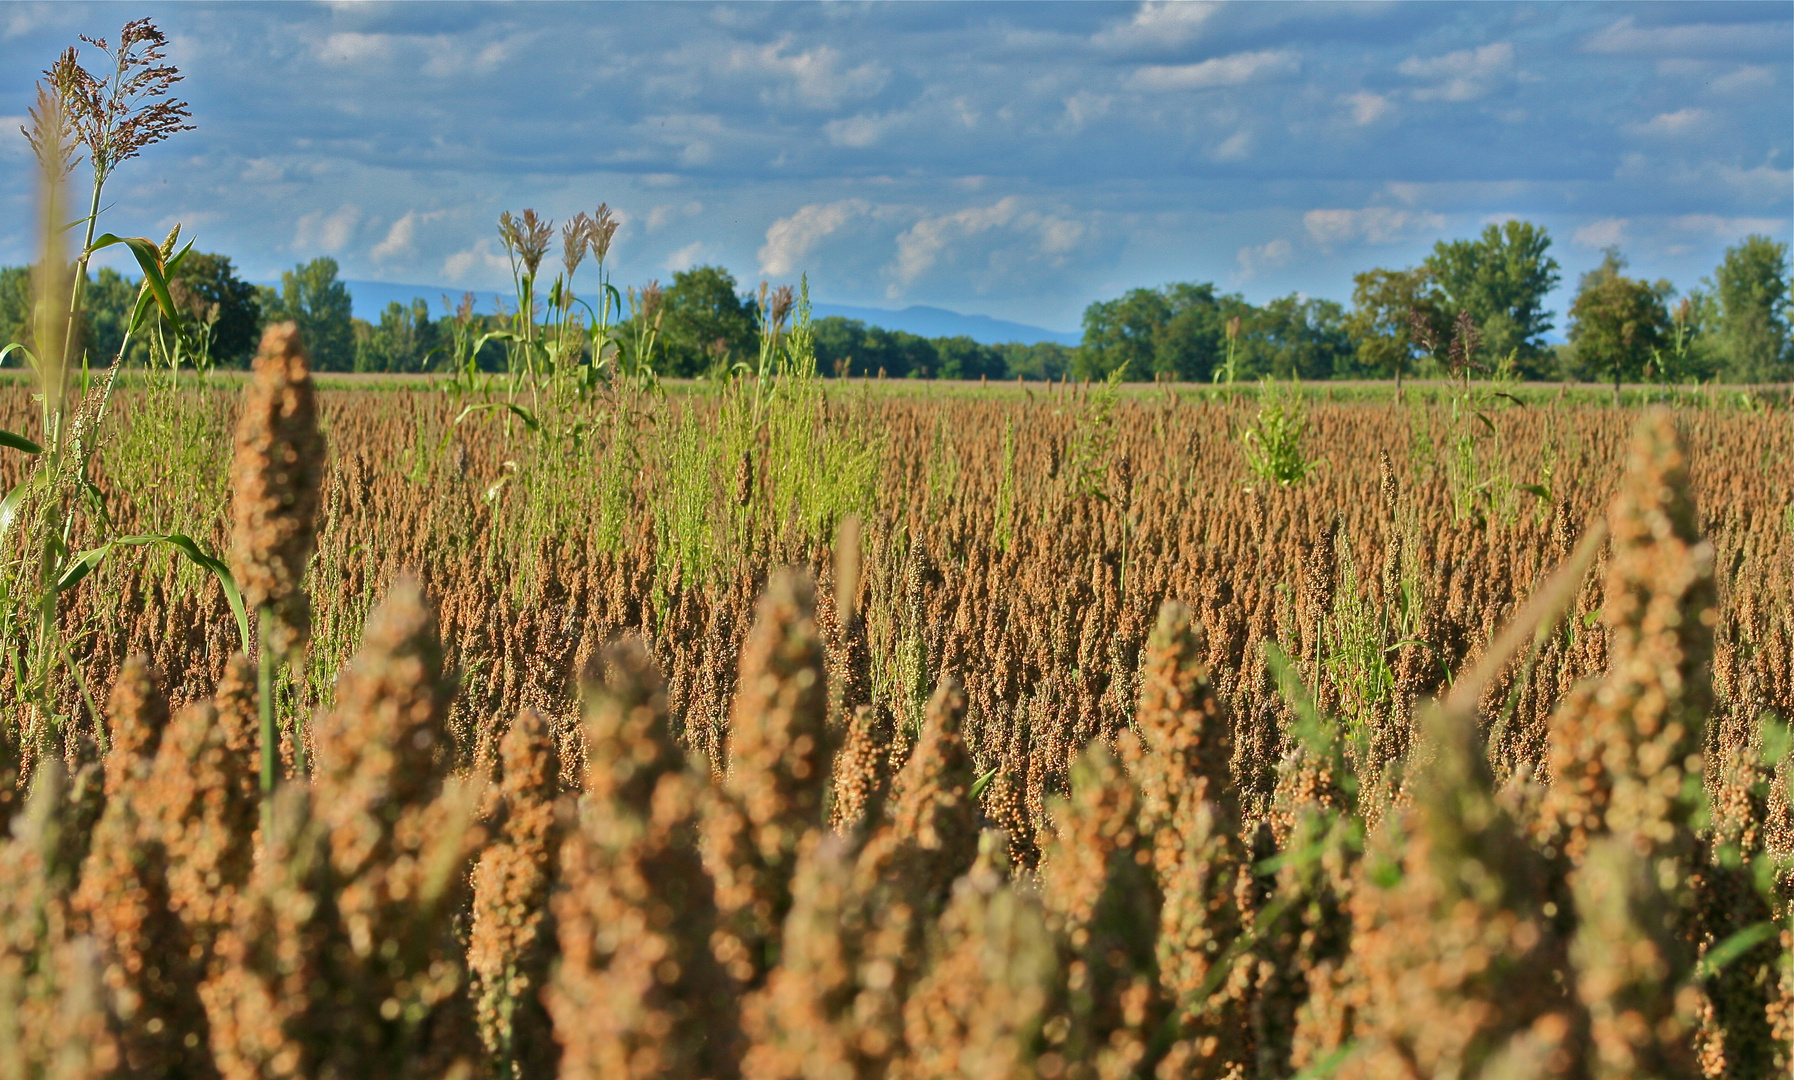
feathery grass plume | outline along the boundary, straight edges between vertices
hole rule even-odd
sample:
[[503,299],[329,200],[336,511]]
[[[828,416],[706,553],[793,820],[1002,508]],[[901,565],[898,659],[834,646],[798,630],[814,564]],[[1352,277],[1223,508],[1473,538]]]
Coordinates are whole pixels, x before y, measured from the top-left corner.
[[1164,989],[1177,1005],[1179,1021],[1201,1058],[1245,1064],[1250,1056],[1248,1021],[1241,1011],[1250,981],[1250,959],[1233,948],[1245,924],[1238,900],[1249,869],[1240,837],[1240,812],[1230,773],[1232,754],[1231,722],[1209,684],[1200,631],[1184,604],[1164,602],[1148,647],[1136,723],[1141,738],[1123,734],[1122,752],[1140,789],[1140,829],[1152,840],[1154,873],[1164,899],[1158,945],[1159,972]]
[[1494,1061],[1543,1056],[1542,1076],[1576,1076],[1581,1021],[1569,988],[1563,984],[1567,944],[1558,930],[1549,864],[1495,799],[1493,781],[1472,716],[1453,710],[1435,709],[1423,729],[1430,758],[1412,781],[1414,804],[1383,827],[1394,832],[1361,862],[1351,904],[1353,922],[1344,996],[1353,1009],[1351,1032],[1356,1046],[1335,1074],[1341,1077],[1484,1076]]
[[892,1075],[900,1080],[945,1080],[959,1076],[998,1080],[1038,1076],[1034,1061],[1047,1005],[1052,999],[1058,974],[1056,952],[1039,901],[1033,894],[1010,884],[1006,837],[989,830],[980,835],[978,856],[971,870],[956,882],[930,951],[932,960],[903,1007],[908,1056],[896,1064]]
[[1153,1068],[1154,1038],[1168,1010],[1158,980],[1156,953],[1162,898],[1152,870],[1153,840],[1138,830],[1140,794],[1104,744],[1092,742],[1073,764],[1069,797],[1054,800],[1051,813],[1056,828],[1040,867],[1041,888],[1050,926],[1059,943],[1065,977],[1043,1030],[1047,1046],[1037,1065],[1042,1074],[1054,1075],[1070,1067],[1078,1074],[1102,1078],[1131,1076]]
[[311,630],[310,602],[302,583],[316,541],[316,519],[325,464],[325,450],[308,363],[296,323],[286,322],[269,326],[263,335],[237,427],[231,472],[232,512],[231,569],[248,609],[268,612],[270,620],[264,624],[265,644],[278,657],[289,659],[309,641]]
[[665,692],[659,672],[640,641],[630,640],[605,650],[606,684],[588,685],[586,715],[587,776],[578,825],[561,850],[563,889],[552,898],[561,956],[545,998],[562,1051],[560,1075],[567,1080],[658,1077],[721,1080],[734,1076],[740,1053],[737,988],[710,950],[719,923],[711,885],[697,848],[698,800],[704,781],[689,771],[668,727]]
[[556,803],[560,766],[553,732],[539,713],[527,708],[513,723],[501,742],[503,769],[498,839],[482,853],[473,873],[473,920],[468,952],[473,996],[481,1037],[503,1080],[554,1080],[559,1058],[548,1017],[540,999],[549,972],[554,932],[547,910],[562,838]]
[[815,623],[815,588],[807,573],[787,569],[776,574],[759,602],[754,625],[742,649],[739,678],[730,718],[730,765],[721,790],[707,799],[704,813],[705,863],[716,882],[718,907],[726,923],[719,953],[738,980],[755,985],[776,960],[781,926],[790,907],[790,884],[800,840],[823,825],[823,802],[828,774],[827,692],[824,651]]
[[67,777],[60,760],[51,756],[34,769],[30,792],[8,838],[0,838],[0,1080],[85,1080],[113,1075],[119,1063],[100,983],[100,962],[91,938],[75,936],[71,931],[66,891],[75,867],[65,865],[63,837]]
[[[1701,539],[1689,487],[1688,454],[1669,412],[1656,409],[1640,421],[1631,443],[1625,477],[1608,516],[1612,547],[1602,611],[1609,628],[1610,671],[1597,685],[1578,687],[1552,716],[1549,758],[1553,779],[1543,807],[1542,826],[1548,840],[1578,862],[1590,838],[1608,832],[1635,836],[1646,852],[1687,860],[1692,846],[1691,819],[1700,791],[1700,753],[1713,700],[1710,673],[1716,598],[1712,545]],[[1683,872],[1664,867],[1660,873],[1680,877]]]

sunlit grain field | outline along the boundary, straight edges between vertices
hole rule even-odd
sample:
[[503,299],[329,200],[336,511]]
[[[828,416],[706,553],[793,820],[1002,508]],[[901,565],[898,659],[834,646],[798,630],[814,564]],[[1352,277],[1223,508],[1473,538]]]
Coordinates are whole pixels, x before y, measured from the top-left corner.
[[[504,388],[313,389],[283,360],[242,383],[115,389],[66,550],[134,536],[183,536],[235,572],[221,575],[167,543],[112,547],[55,599],[64,662],[37,695],[17,665],[0,677],[8,850],[0,853],[0,1069],[10,1076],[929,1077],[978,1076],[1762,1076],[1787,1067],[1794,1027],[1786,865],[1794,852],[1784,718],[1794,714],[1794,423],[1766,399],[1707,395],[1654,411],[1515,397],[1474,382],[1363,402],[1283,392],[1029,384],[938,391],[793,378],[671,388],[627,384],[514,410]],[[314,543],[291,583],[253,587],[293,551],[304,483],[315,483]],[[39,439],[29,388],[0,388],[0,427]],[[305,412],[312,400],[324,456],[282,458]],[[32,462],[5,451],[0,486],[12,491]],[[262,705],[277,743],[262,785]],[[240,622],[222,582],[250,600]]]

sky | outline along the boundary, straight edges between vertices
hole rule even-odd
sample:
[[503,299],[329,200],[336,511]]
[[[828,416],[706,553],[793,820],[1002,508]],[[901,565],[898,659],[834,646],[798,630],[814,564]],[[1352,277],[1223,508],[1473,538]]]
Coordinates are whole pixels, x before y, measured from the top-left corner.
[[20,125],[38,72],[81,34],[114,39],[123,21],[149,15],[168,35],[196,127],[122,165],[108,184],[104,229],[159,238],[175,223],[256,281],[323,254],[337,258],[345,278],[481,289],[508,287],[511,275],[494,227],[499,212],[530,207],[556,220],[607,202],[623,220],[607,266],[620,286],[715,262],[748,284],[808,277],[817,300],[884,308],[924,304],[1071,331],[1090,302],[1173,281],[1212,281],[1257,303],[1292,292],[1349,301],[1355,271],[1417,264],[1434,244],[1516,215],[1548,227],[1564,281],[1552,298],[1560,329],[1577,278],[1617,244],[1636,275],[1692,288],[1748,233],[1794,240],[1794,3],[1159,3],[1031,4],[4,4],[0,15],[0,262],[28,259],[34,167]]

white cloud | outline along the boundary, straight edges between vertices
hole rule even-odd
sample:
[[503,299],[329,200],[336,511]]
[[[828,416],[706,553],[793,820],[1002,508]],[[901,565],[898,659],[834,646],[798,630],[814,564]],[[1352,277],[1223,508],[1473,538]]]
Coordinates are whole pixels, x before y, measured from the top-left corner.
[[832,145],[851,148],[867,148],[877,144],[891,124],[889,119],[863,114],[829,121],[824,127],[825,133]]
[[1785,47],[1786,30],[1778,26],[1772,31],[1768,22],[1753,24],[1721,24],[1695,23],[1669,26],[1639,27],[1629,14],[1590,36],[1583,46],[1586,51],[1600,53],[1726,54],[1741,51],[1756,51],[1764,47],[1766,33],[1771,41],[1780,36]]
[[1265,271],[1275,269],[1288,264],[1294,253],[1293,246],[1287,239],[1277,238],[1263,245],[1243,247],[1238,250],[1236,257],[1241,279],[1248,280]]
[[1571,238],[1575,246],[1599,250],[1621,244],[1626,239],[1626,228],[1629,223],[1628,219],[1620,218],[1606,218],[1589,223],[1576,229]]
[[331,212],[315,211],[302,216],[297,220],[293,248],[302,252],[318,251],[333,255],[342,251],[353,238],[361,219],[361,211],[355,205],[346,204]]
[[497,250],[495,240],[483,237],[471,247],[451,254],[444,261],[441,273],[451,284],[479,284],[496,280],[509,273],[509,260]]
[[1177,91],[1206,89],[1244,84],[1262,77],[1291,74],[1299,70],[1300,62],[1297,54],[1286,50],[1268,50],[1256,52],[1239,53],[1184,65],[1147,65],[1136,70],[1128,81],[1131,88],[1149,91]]
[[1017,217],[1020,202],[1012,195],[988,207],[969,208],[937,217],[924,217],[897,237],[897,258],[893,269],[897,284],[908,285],[933,266],[942,253],[955,241],[1007,225]]
[[1416,89],[1412,94],[1416,100],[1441,100],[1455,102],[1473,100],[1488,93],[1494,83],[1511,68],[1514,58],[1513,45],[1507,42],[1497,42],[1474,49],[1468,49],[1428,58],[1410,57],[1399,64],[1397,70],[1400,74],[1421,80],[1436,80],[1433,85]]
[[1712,115],[1705,109],[1689,107],[1669,112],[1661,113],[1646,122],[1626,125],[1625,130],[1630,134],[1673,137],[1684,135],[1703,127]]
[[762,93],[765,101],[825,110],[835,108],[845,100],[865,98],[882,90],[889,78],[890,70],[876,60],[845,68],[840,51],[826,45],[795,53],[786,53],[792,42],[789,37],[755,48],[737,47],[731,51],[729,65],[732,70],[771,77],[783,85]]
[[695,241],[670,254],[662,265],[670,272],[677,273],[697,265],[705,258],[705,244],[701,241]]
[[1217,161],[1239,161],[1249,157],[1253,146],[1253,136],[1249,130],[1241,129],[1225,140],[1214,149],[1213,156]]
[[1221,4],[1204,0],[1149,0],[1140,6],[1128,22],[1107,28],[1094,36],[1093,42],[1101,47],[1127,49],[1143,46],[1156,47],[1182,44],[1197,37],[1210,19],[1220,9]]
[[1729,243],[1734,243],[1751,234],[1764,233],[1773,236],[1785,235],[1789,228],[1789,221],[1785,218],[1732,217],[1710,214],[1689,214],[1672,218],[1667,224],[1681,232],[1698,234]]
[[1761,66],[1746,65],[1714,79],[1706,85],[1709,90],[1722,94],[1734,94],[1760,91],[1770,88],[1775,83],[1775,76],[1769,68]]
[[1415,231],[1437,231],[1445,226],[1445,218],[1439,214],[1423,211],[1400,210],[1387,207],[1368,207],[1361,209],[1315,209],[1304,214],[1304,226],[1310,237],[1322,246],[1357,240],[1377,244],[1394,242]]
[[[680,205],[664,204],[653,207],[649,212],[646,219],[646,229],[650,232],[656,232],[682,217],[694,217],[703,212],[704,204],[696,199]],[[621,218],[621,210],[617,214]]]
[[[887,299],[901,298],[906,289],[943,260],[955,256],[957,248],[975,239],[986,238],[981,250],[989,274],[1036,278],[1041,267],[1062,268],[1091,239],[1091,228],[1081,221],[1025,208],[1016,196],[1008,196],[989,206],[967,208],[947,214],[923,216],[896,237],[896,259],[885,271],[890,281],[886,291]],[[1003,234],[1008,239],[993,239],[990,234]]]
[[370,255],[378,262],[386,262],[401,256],[413,253],[416,234],[417,215],[415,211],[408,211],[393,224],[383,240],[372,249]]
[[852,198],[831,203],[806,205],[788,217],[778,219],[767,229],[764,243],[757,252],[761,274],[779,276],[791,275],[800,269],[800,260],[814,249],[818,243],[854,218],[871,213],[872,207],[864,199]]
[[314,45],[314,54],[319,61],[330,66],[344,67],[363,66],[382,63],[392,59],[394,42],[392,35],[354,32],[335,32],[328,35]]
[[1389,111],[1392,103],[1387,97],[1366,91],[1358,91],[1341,99],[1350,109],[1353,121],[1357,126],[1365,126],[1375,122]]

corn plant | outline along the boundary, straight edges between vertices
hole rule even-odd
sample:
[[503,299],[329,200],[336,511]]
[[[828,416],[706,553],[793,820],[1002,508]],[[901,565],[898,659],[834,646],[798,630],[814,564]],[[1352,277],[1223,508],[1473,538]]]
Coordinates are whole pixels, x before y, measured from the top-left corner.
[[1307,432],[1308,423],[1299,388],[1281,389],[1268,375],[1262,380],[1259,407],[1254,419],[1240,436],[1248,467],[1262,482],[1286,486],[1298,484],[1319,464],[1306,455],[1303,445]]

